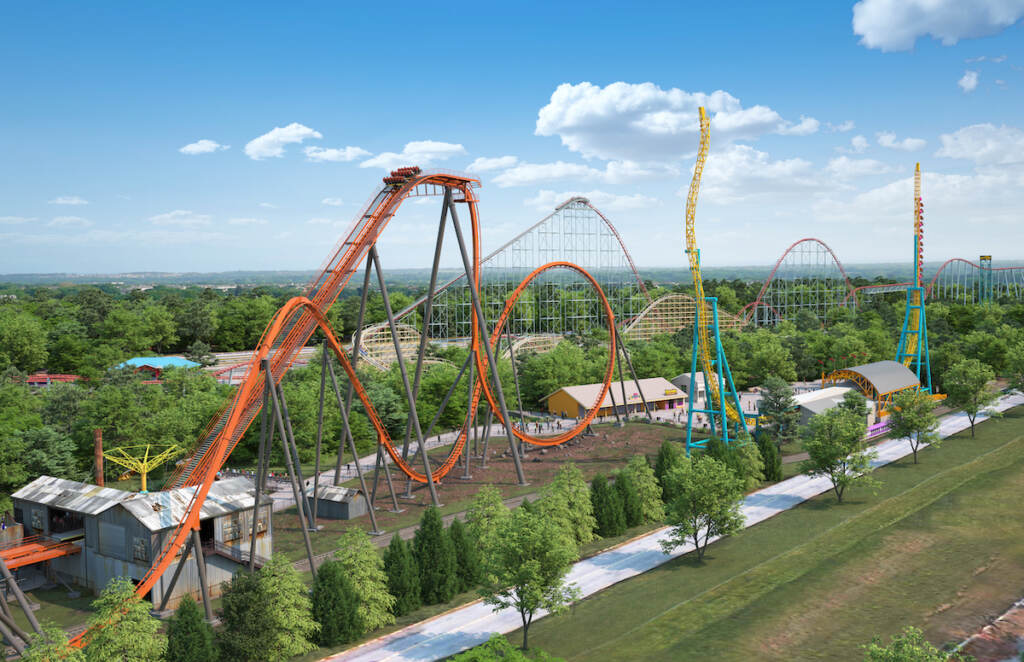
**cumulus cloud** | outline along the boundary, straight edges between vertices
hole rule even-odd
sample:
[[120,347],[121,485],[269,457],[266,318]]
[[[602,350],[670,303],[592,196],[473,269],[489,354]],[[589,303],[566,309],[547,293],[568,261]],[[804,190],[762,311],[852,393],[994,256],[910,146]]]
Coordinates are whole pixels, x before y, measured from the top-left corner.
[[596,207],[603,210],[611,210],[615,211],[648,208],[659,204],[658,199],[640,194],[626,195],[619,195],[597,190],[582,192],[571,191],[557,192],[550,190],[539,190],[536,196],[525,200],[523,204],[542,210],[550,210],[569,199],[576,196],[586,197]]
[[251,159],[258,160],[273,157],[281,157],[284,152],[284,147],[289,144],[299,143],[312,138],[318,139],[323,137],[321,133],[299,123],[294,122],[284,127],[276,127],[270,131],[248,142],[245,147],[244,151]]
[[19,216],[0,216],[0,224],[14,225],[28,223],[37,220],[36,218],[25,217]]
[[220,144],[215,141],[207,139],[201,139],[197,141],[186,145],[178,149],[181,154],[193,155],[209,153],[226,150],[230,148],[230,146]]
[[930,35],[946,46],[954,45],[962,39],[981,37],[995,34],[1017,22],[1024,14],[1024,0],[862,0],[853,7],[853,32],[861,37],[860,43],[868,48],[875,48],[885,51],[900,51],[912,49],[919,36]]
[[862,135],[858,135],[853,137],[849,148],[840,147],[838,151],[854,154],[861,154],[865,152],[869,146],[869,141]]
[[197,227],[210,224],[211,216],[204,214],[198,214],[188,210],[175,210],[173,211],[156,215],[148,218],[153,224],[162,226]]
[[852,159],[846,156],[830,159],[825,169],[827,173],[840,180],[847,180],[859,177],[887,173],[892,171],[892,167],[880,161],[872,159]]
[[232,218],[227,221],[229,225],[243,226],[266,225],[269,221],[259,218]]
[[333,206],[342,206],[344,203],[342,198],[338,197],[327,197],[322,200],[322,205]]
[[518,162],[518,158],[514,156],[503,156],[490,158],[484,157],[475,159],[467,168],[468,171],[474,173],[502,169],[506,169],[515,166]]
[[580,181],[598,181],[611,184],[617,184],[644,179],[678,175],[678,170],[667,164],[643,164],[631,161],[613,161],[606,164],[604,170],[583,164],[558,161],[549,163],[531,163],[521,162],[494,177],[493,181],[500,187],[522,186],[540,184],[555,180],[574,179]]
[[370,155],[370,152],[359,147],[351,146],[347,146],[343,148],[322,148],[314,146],[309,146],[303,149],[308,160],[318,162],[349,162]]
[[82,198],[76,195],[69,195],[67,196],[59,196],[56,198],[49,201],[49,204],[66,205],[76,206],[89,204],[89,201]]
[[803,116],[798,124],[785,120],[775,111],[763,105],[743,107],[740,100],[721,90],[708,94],[699,92],[691,93],[675,88],[665,90],[650,82],[637,84],[618,82],[602,87],[584,81],[578,84],[562,83],[552,94],[548,104],[540,109],[535,130],[535,135],[559,137],[563,145],[585,157],[639,162],[675,160],[695,151],[699,137],[698,106],[705,106],[712,115],[712,130],[718,142],[725,143],[741,139],[753,139],[765,134],[807,135],[818,130],[819,121]]
[[941,146],[935,155],[949,158],[973,160],[977,165],[1004,165],[1024,162],[1024,133],[1021,129],[1004,125],[998,127],[990,123],[986,123],[964,127],[950,134],[940,135]]
[[361,168],[377,167],[389,170],[404,166],[409,166],[413,165],[426,166],[438,161],[467,153],[463,145],[429,140],[422,141],[412,141],[406,144],[401,153],[385,152],[360,163]]
[[826,126],[829,132],[837,133],[835,132],[843,133],[851,131],[855,128],[855,124],[853,120],[847,120],[839,124],[826,123]]
[[897,140],[895,134],[890,132],[881,132],[876,135],[877,139],[877,143],[881,146],[892,149],[904,151],[914,151],[923,149],[927,142],[923,139],[909,137],[902,140]]
[[726,204],[751,198],[799,193],[803,195],[811,191],[819,190],[824,183],[810,162],[800,158],[772,160],[768,154],[746,145],[732,145],[727,149],[715,154],[715,158],[708,160],[704,173],[701,191],[707,201],[720,204]]
[[979,72],[970,70],[964,72],[964,75],[958,80],[957,85],[962,89],[964,93],[969,93],[973,91],[977,88],[979,80]]
[[277,209],[277,206],[271,203],[267,202],[260,202],[258,206],[265,208]]
[[52,219],[47,225],[55,227],[79,227],[81,228],[93,226],[92,222],[84,218],[76,216],[59,216]]

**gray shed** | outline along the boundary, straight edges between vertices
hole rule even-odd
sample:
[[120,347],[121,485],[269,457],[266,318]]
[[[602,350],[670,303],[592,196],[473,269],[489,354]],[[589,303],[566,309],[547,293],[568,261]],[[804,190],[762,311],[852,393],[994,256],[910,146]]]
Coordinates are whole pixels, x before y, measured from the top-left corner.
[[[317,497],[317,516],[329,519],[337,519],[348,520],[368,514],[367,500],[360,490],[338,486],[326,485],[319,485]],[[310,485],[306,491],[307,497],[313,497],[313,489]]]

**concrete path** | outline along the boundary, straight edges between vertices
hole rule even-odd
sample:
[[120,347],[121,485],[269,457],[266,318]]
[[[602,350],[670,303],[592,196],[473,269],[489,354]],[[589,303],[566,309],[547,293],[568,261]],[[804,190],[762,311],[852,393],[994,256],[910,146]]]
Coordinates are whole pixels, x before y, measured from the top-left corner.
[[[421,662],[444,658],[484,642],[494,633],[508,633],[520,627],[521,621],[518,613],[510,609],[494,612],[490,606],[475,602],[368,642],[358,647],[323,659],[332,661],[361,662]],[[660,550],[659,541],[667,537],[666,527],[575,564],[568,577],[587,596],[658,566],[692,550],[692,546],[679,547],[667,556]],[[746,518],[746,526],[751,526],[831,489],[831,485],[827,478],[811,478],[800,475],[755,492],[746,497],[742,510]],[[879,456],[873,464],[880,466],[911,454],[910,444],[905,440],[889,440],[874,447]],[[969,428],[969,422],[965,414],[957,413],[942,417],[938,434],[943,438]],[[1002,396],[996,408],[1001,411],[1024,403],[1024,395]]]

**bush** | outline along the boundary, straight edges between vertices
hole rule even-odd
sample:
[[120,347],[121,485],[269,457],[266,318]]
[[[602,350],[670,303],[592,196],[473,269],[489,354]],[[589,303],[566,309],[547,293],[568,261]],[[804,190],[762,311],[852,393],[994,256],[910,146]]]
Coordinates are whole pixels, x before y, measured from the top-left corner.
[[458,583],[455,552],[451,540],[444,530],[440,512],[435,506],[430,506],[424,513],[414,539],[413,547],[419,570],[420,592],[423,603],[428,605],[446,603],[454,597]]
[[343,564],[335,560],[325,562],[319,567],[312,588],[312,614],[320,625],[319,642],[322,647],[352,642],[366,630],[358,611],[360,601],[355,589],[345,570]]
[[637,526],[643,523],[643,510],[639,492],[632,473],[624,469],[616,474],[614,489],[622,503],[625,526],[629,528]]
[[596,524],[596,532],[602,537],[611,537],[619,535],[625,530],[625,514],[622,500],[617,491],[609,487],[606,478],[600,474],[591,481],[591,498]]
[[758,435],[756,444],[761,455],[764,468],[764,479],[769,482],[777,482],[782,480],[782,459],[777,446],[772,441],[768,435]]
[[216,659],[212,628],[204,619],[203,611],[190,596],[186,596],[181,602],[168,623],[167,628],[168,643],[166,657],[169,662],[205,662]]
[[408,543],[395,532],[383,556],[384,568],[388,578],[388,591],[395,599],[391,612],[396,616],[402,616],[416,609],[422,604],[420,594],[419,571],[414,557]]
[[481,556],[477,543],[468,534],[465,526],[457,517],[448,528],[448,534],[455,553],[457,568],[458,585],[456,591],[465,592],[477,586],[481,579]]

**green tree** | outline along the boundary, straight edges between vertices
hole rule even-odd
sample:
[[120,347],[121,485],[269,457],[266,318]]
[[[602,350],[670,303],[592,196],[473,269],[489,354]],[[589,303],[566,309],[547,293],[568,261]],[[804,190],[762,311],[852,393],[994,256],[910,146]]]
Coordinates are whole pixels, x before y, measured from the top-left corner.
[[579,545],[585,544],[594,539],[594,531],[596,524],[589,487],[581,471],[575,464],[570,462],[560,467],[553,480],[545,487],[540,504],[541,510],[548,516],[563,521],[564,525]]
[[0,372],[12,367],[27,373],[35,372],[45,367],[48,355],[47,350],[47,332],[41,321],[30,313],[18,311],[12,307],[6,306],[0,309]]
[[198,363],[204,367],[213,366],[216,362],[216,357],[212,354],[210,346],[204,342],[196,340],[187,347],[184,353],[185,358],[191,361]]
[[283,555],[274,555],[266,565],[252,573],[242,570],[235,574],[223,594],[221,616],[222,628],[217,633],[222,659],[229,661],[250,662],[283,662],[291,658],[314,650],[320,626],[313,617],[309,592],[290,562]]
[[705,447],[705,454],[718,460],[730,468],[743,483],[744,489],[748,491],[756,488],[764,478],[764,466],[761,454],[756,445],[746,440],[734,440],[727,444],[721,439],[717,437],[710,437]]
[[782,447],[797,440],[799,436],[799,425],[800,415],[789,383],[777,376],[773,375],[768,377],[764,384],[763,396],[758,405],[760,417],[758,423],[762,434],[768,434],[781,452]]
[[71,480],[83,480],[88,477],[88,472],[81,470],[75,456],[76,446],[71,437],[49,426],[45,426],[35,429],[17,432],[15,435],[26,450],[23,460],[27,472],[32,479],[42,474]]
[[168,622],[167,629],[167,647],[166,658],[167,662],[207,662],[216,658],[213,629],[204,619],[203,611],[191,596],[185,596]]
[[128,578],[113,578],[93,603],[96,614],[90,619],[90,628],[95,632],[86,649],[86,659],[90,662],[162,662],[167,647],[167,638],[160,633],[161,622],[149,613],[153,605],[136,597],[134,586]]
[[996,402],[999,393],[988,385],[995,379],[994,371],[987,365],[976,359],[964,359],[953,365],[944,377],[944,383],[948,396],[948,404],[964,411],[970,422],[972,439],[975,434],[975,421],[978,414]]
[[915,465],[918,461],[918,451],[922,445],[927,444],[937,447],[941,443],[941,439],[936,433],[939,423],[934,411],[935,407],[934,401],[928,393],[918,390],[905,390],[895,396],[889,417],[891,426],[890,435],[896,438],[907,438],[910,442]]
[[565,576],[578,556],[577,545],[568,532],[556,522],[548,519],[541,514],[532,514],[518,508],[502,521],[499,534],[491,539],[493,547],[485,554],[488,560],[484,585],[480,592],[485,602],[496,609],[513,608],[520,614],[523,626],[523,649],[528,648],[528,630],[536,612],[541,609],[554,613],[562,612],[579,594],[577,587],[566,583]]
[[881,641],[877,636],[869,645],[860,646],[864,652],[864,662],[971,662],[975,658],[959,653],[952,653],[938,649],[927,640],[921,630],[912,626],[908,626],[899,634],[894,636],[889,645],[883,645]]
[[691,542],[697,552],[698,562],[703,560],[707,546],[713,537],[730,535],[742,529],[744,517],[740,511],[743,495],[743,483],[726,465],[708,456],[699,456],[690,460],[680,462],[670,470],[666,478],[674,498],[667,506],[667,521],[672,527],[668,538],[660,543],[664,552],[669,553],[675,548]]
[[660,447],[655,461],[654,472],[656,478],[661,488],[663,503],[668,504],[673,496],[669,490],[666,480],[667,475],[671,469],[684,459],[683,451],[679,442],[674,442],[669,440],[665,440]]
[[494,634],[487,642],[450,658],[450,662],[565,662],[560,658],[555,658],[541,651],[535,649],[528,654],[516,649],[512,645],[503,635]]
[[319,567],[313,583],[311,600],[313,617],[320,625],[319,640],[320,646],[332,646],[353,641],[365,632],[366,628],[359,614],[360,598],[342,563],[336,560],[329,560]]
[[448,527],[448,535],[455,553],[456,561],[456,568],[458,580],[457,592],[461,593],[476,587],[479,583],[481,578],[481,564],[479,550],[477,544],[467,532],[464,524],[456,517]]
[[781,457],[778,448],[768,435],[757,435],[756,441],[757,447],[761,455],[764,469],[764,479],[768,482],[777,482],[782,480],[782,466]]
[[629,528],[637,526],[643,523],[643,510],[639,492],[632,473],[624,469],[616,474],[613,488],[617,493],[623,507],[625,527]]
[[450,538],[446,535],[439,510],[434,506],[429,506],[423,515],[419,527],[414,537],[413,547],[419,570],[421,596],[423,603],[428,605],[446,603],[454,597],[458,581],[457,577],[455,551]]
[[837,502],[841,503],[846,489],[857,482],[870,486],[878,484],[868,476],[872,470],[871,461],[877,454],[864,448],[863,438],[866,432],[866,422],[864,418],[850,411],[837,407],[815,416],[810,420],[803,446],[810,458],[801,463],[801,472],[811,476],[825,476],[831,481]]
[[865,397],[861,393],[851,390],[844,393],[843,398],[838,404],[837,407],[845,410],[862,417],[866,417],[870,410]]
[[472,537],[479,545],[484,556],[483,561],[486,566],[486,551],[494,547],[493,538],[498,535],[502,522],[509,517],[510,511],[503,501],[500,491],[492,485],[485,485],[478,490],[466,514],[467,530]]
[[350,580],[360,602],[358,614],[365,631],[371,631],[394,622],[393,610],[395,599],[388,591],[388,577],[384,570],[384,562],[366,532],[358,528],[349,528],[342,535],[335,557],[346,575]]
[[659,522],[663,521],[665,517],[664,504],[661,497],[661,488],[653,471],[644,456],[636,455],[631,458],[623,471],[630,473],[640,499],[642,521],[646,523]]
[[621,534],[625,529],[625,516],[623,503],[617,492],[610,488],[604,475],[598,474],[592,479],[590,493],[596,525],[596,531],[600,537],[613,537]]
[[70,645],[68,638],[64,630],[56,626],[43,626],[43,634],[31,634],[24,654],[19,658],[20,662],[53,662],[57,660],[64,662],[86,662],[86,656],[83,650]]
[[422,603],[420,594],[419,571],[414,557],[408,543],[395,533],[384,553],[384,568],[388,578],[388,591],[395,599],[392,611],[395,616],[402,616],[418,608]]
[[1024,392],[1024,340],[1011,346],[1008,350],[1006,358],[1006,365],[1009,387],[1020,392]]

